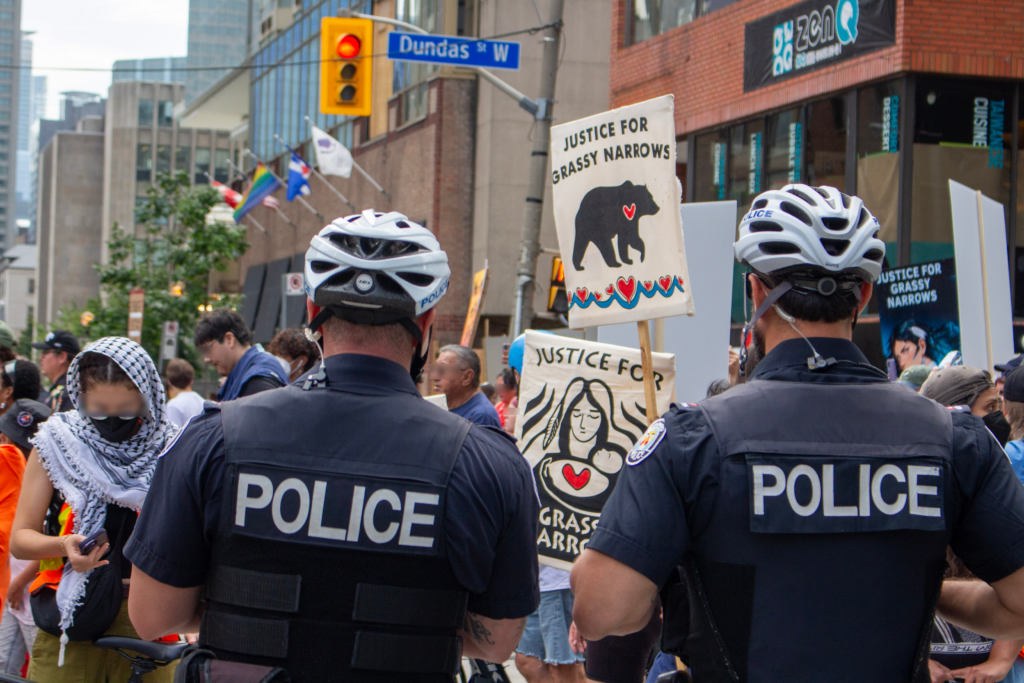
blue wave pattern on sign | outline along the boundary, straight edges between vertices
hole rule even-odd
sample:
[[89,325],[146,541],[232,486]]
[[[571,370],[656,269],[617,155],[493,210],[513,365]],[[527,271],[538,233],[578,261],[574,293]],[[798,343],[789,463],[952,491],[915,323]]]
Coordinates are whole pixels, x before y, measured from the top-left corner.
[[593,303],[604,310],[616,302],[625,309],[634,309],[640,301],[640,293],[649,299],[658,294],[664,297],[671,297],[675,291],[685,292],[683,285],[679,284],[679,278],[673,276],[672,283],[666,291],[656,284],[650,291],[641,286],[637,285],[632,297],[628,301],[616,288],[608,299],[602,300],[597,299],[593,292],[589,292],[584,302],[580,304],[578,295],[574,292],[570,300],[569,308],[578,307],[586,309]]
[[396,32],[389,33],[388,48],[388,58],[397,61],[413,61],[471,67],[516,70],[520,69],[520,43],[513,42],[458,38],[457,37]]

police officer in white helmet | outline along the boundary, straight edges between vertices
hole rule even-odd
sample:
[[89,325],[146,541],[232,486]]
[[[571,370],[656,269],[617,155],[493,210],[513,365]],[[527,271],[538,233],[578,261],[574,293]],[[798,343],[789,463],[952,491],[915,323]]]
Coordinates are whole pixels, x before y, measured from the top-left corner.
[[[764,357],[746,383],[698,404],[678,405],[654,424],[632,452],[593,537],[573,570],[574,618],[580,633],[590,639],[639,630],[648,623],[659,588],[664,598],[667,641],[686,642],[678,651],[689,662],[695,682],[929,682],[928,650],[933,614],[993,638],[1022,638],[1024,630],[1024,493],[999,445],[977,416],[949,410],[890,381],[850,341],[859,311],[866,305],[883,264],[885,245],[878,238],[879,224],[860,200],[832,188],[796,184],[761,194],[741,221],[735,256],[747,267],[746,290],[755,310],[749,326]],[[983,581],[943,585],[947,545]]]
[[305,382],[219,405],[209,403],[161,458],[134,537],[125,552],[135,566],[128,611],[141,637],[150,639],[169,633],[199,631],[199,644],[224,660],[287,670],[293,683],[335,680],[362,683],[452,683],[463,655],[500,663],[510,657],[526,618],[538,605],[536,543],[538,510],[530,469],[507,434],[472,424],[422,400],[414,383],[423,366],[437,304],[448,288],[448,259],[431,232],[400,214],[368,211],[334,221],[314,237],[306,257],[305,274],[310,335],[321,342],[324,360]]

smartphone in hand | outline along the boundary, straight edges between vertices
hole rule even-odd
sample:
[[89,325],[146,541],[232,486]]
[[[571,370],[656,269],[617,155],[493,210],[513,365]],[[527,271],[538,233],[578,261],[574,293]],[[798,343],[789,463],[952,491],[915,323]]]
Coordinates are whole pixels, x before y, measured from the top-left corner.
[[105,529],[101,529],[93,533],[86,537],[79,546],[79,550],[82,555],[87,555],[95,548],[104,544],[108,543],[108,535]]

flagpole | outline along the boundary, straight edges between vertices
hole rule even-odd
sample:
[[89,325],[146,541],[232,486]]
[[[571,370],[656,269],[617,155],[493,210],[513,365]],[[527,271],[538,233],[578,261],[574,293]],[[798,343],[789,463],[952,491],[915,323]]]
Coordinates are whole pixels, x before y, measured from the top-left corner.
[[[267,170],[283,187],[287,188],[287,184],[283,182],[279,176],[275,173],[258,157],[247,148],[244,152],[250,156],[259,163],[263,164]],[[309,204],[300,194],[295,197],[307,208],[314,214],[319,217],[322,221],[326,221],[325,217]]]
[[[389,202],[392,201],[390,194],[362,168],[353,158],[352,163],[355,169],[359,171],[378,191],[385,195]],[[312,126],[312,122],[307,115],[304,119]]]
[[[294,228],[298,227],[280,210],[279,206],[267,207],[261,203],[261,204],[267,208],[273,208],[276,213],[289,225]],[[228,159],[228,164],[237,172],[251,184],[246,174],[238,167],[232,163],[230,159]],[[249,216],[248,212],[245,216]]]
[[[324,182],[329,188],[333,192],[349,206],[354,213],[358,213],[356,207],[336,188],[314,167],[310,166],[311,172]],[[274,138],[290,151],[294,154],[301,157],[296,151],[292,148],[279,136],[275,132]]]

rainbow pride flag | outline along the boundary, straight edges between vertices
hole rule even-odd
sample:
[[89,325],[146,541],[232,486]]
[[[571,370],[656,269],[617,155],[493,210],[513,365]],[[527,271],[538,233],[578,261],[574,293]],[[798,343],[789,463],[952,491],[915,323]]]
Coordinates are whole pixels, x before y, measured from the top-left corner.
[[263,164],[259,162],[253,176],[251,184],[234,213],[234,219],[237,224],[249,211],[262,203],[265,199],[282,185],[277,179]]

